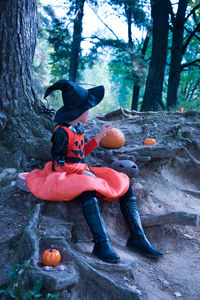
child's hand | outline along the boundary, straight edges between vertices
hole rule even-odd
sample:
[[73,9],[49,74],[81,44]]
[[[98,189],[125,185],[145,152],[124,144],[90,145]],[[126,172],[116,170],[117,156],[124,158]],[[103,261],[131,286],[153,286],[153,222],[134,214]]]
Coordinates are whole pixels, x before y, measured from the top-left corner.
[[104,124],[106,125],[103,125],[99,133],[95,138],[98,143],[100,142],[102,138],[106,135],[107,131],[108,131],[113,128],[113,126],[109,124]]

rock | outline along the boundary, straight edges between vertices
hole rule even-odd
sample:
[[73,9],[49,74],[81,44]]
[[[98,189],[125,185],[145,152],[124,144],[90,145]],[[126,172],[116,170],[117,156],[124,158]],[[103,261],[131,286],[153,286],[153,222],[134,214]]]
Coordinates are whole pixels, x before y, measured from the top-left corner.
[[50,271],[45,271],[43,267],[39,268],[32,268],[32,269],[29,274],[30,274],[30,280],[35,283],[38,279],[42,278],[43,287],[49,292],[52,293],[63,290],[63,289],[73,285],[77,283],[78,279],[78,275],[75,269],[72,264],[67,264],[67,269],[62,271],[57,268],[54,268]]
[[14,168],[6,168],[6,170],[5,168],[3,172],[10,174],[14,174],[18,171]]
[[182,297],[182,294],[180,292],[176,292],[174,293],[177,298]]
[[6,179],[9,181],[10,176],[11,177],[13,178],[13,175],[15,175],[17,171],[15,168],[6,168],[5,170],[4,168],[0,174],[0,180],[8,178]]
[[11,187],[14,187],[16,185],[16,181],[12,181],[10,184]]

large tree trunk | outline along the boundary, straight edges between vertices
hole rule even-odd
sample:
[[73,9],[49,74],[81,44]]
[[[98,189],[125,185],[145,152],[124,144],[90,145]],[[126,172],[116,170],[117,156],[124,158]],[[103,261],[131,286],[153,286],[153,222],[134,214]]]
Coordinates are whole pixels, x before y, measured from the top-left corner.
[[82,21],[84,13],[84,6],[85,0],[77,0],[76,3],[76,16],[74,22],[73,37],[72,46],[70,63],[69,78],[71,81],[76,82],[77,76],[79,57],[80,53],[80,49],[82,34]]
[[178,9],[176,17],[174,21],[173,30],[172,46],[171,55],[171,59],[169,76],[168,83],[167,104],[167,108],[171,108],[176,106],[177,102],[178,94],[178,90],[180,79],[181,68],[181,64],[183,52],[182,53],[183,47],[183,37],[184,27],[185,17],[188,1],[189,0],[180,0],[179,2]]
[[153,23],[153,32],[152,53],[151,60],[147,79],[144,97],[142,106],[141,111],[157,110],[161,107],[164,108],[162,101],[162,93],[165,69],[167,53],[168,31],[168,0],[152,0],[151,4]]
[[5,122],[1,121],[10,116],[15,116],[24,113],[29,109],[32,109],[36,103],[35,94],[32,85],[32,64],[36,43],[37,21],[37,0],[1,0],[0,3],[0,108],[1,112],[0,119],[0,126],[5,127]]

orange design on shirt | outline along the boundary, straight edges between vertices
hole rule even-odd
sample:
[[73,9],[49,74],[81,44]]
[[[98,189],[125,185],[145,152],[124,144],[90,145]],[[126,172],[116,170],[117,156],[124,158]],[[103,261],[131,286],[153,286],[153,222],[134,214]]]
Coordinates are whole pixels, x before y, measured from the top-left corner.
[[68,138],[67,151],[66,156],[69,157],[74,157],[82,159],[84,158],[84,137],[83,133],[79,134],[78,134],[70,129],[66,127],[58,126],[54,129],[60,128],[64,129],[67,134]]

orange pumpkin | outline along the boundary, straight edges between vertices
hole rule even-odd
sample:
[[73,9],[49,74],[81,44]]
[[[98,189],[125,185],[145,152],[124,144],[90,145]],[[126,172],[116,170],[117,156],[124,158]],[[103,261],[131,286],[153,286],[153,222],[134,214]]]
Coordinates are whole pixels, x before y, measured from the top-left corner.
[[53,248],[45,250],[42,254],[42,261],[43,265],[47,266],[51,266],[54,267],[58,265],[61,259],[61,255],[59,251],[55,249],[51,249]]
[[155,139],[147,138],[146,140],[145,138],[144,145],[156,145],[156,140]]
[[125,139],[124,135],[122,131],[116,128],[111,128],[101,140],[100,143],[102,147],[112,149],[117,149],[121,148],[124,144],[125,143]]

